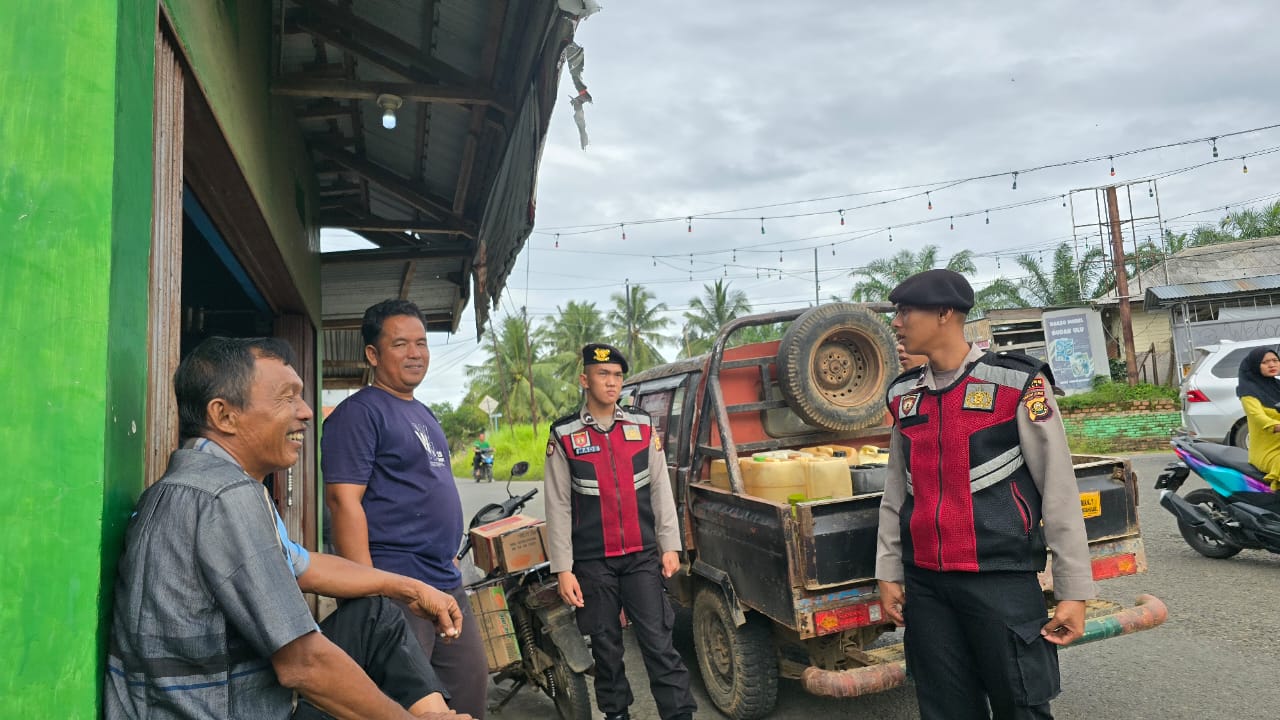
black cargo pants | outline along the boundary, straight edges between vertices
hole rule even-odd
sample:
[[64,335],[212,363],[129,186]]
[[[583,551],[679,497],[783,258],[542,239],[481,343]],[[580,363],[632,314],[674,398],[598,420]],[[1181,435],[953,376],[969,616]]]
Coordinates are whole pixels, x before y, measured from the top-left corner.
[[934,572],[906,566],[905,643],[908,673],[914,680],[922,720],[1051,720],[1049,703],[1061,690],[1056,646],[1040,637],[1040,630],[1048,621],[1045,599],[1034,573],[994,572],[984,573]]
[[598,709],[605,714],[620,713],[627,710],[634,698],[624,670],[623,656],[624,647],[619,615],[622,609],[631,623],[641,650],[653,695],[661,718],[665,720],[693,713],[697,707],[689,689],[689,673],[672,643],[673,612],[662,583],[660,558],[656,550],[646,550],[619,557],[596,560],[575,560],[573,571],[582,589],[584,604],[576,613],[579,630],[591,637],[595,671],[595,690]]

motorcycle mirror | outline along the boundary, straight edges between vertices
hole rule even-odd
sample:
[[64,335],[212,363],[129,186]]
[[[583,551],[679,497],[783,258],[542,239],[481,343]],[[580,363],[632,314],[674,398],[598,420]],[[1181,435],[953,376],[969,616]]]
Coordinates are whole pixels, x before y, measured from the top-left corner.
[[527,473],[529,466],[527,461],[520,461],[513,465],[506,484],[506,490],[509,499],[515,497],[510,488],[510,484],[512,480]]

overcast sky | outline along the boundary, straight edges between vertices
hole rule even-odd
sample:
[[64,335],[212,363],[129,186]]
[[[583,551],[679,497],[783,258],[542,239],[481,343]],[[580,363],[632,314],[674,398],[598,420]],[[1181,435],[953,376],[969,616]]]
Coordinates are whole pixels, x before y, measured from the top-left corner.
[[[1097,221],[1092,188],[1137,180],[1213,161],[1209,142],[1118,157],[1132,150],[1218,135],[1219,162],[1158,180],[1161,215],[1175,232],[1221,217],[1222,208],[1264,204],[1280,191],[1280,154],[1239,157],[1280,146],[1280,128],[1224,138],[1229,133],[1280,123],[1280,94],[1275,91],[1280,48],[1273,35],[1280,10],[1273,2],[1006,3],[972,2],[847,3],[834,1],[613,0],[579,26],[576,39],[586,52],[585,80],[595,103],[585,106],[590,146],[581,150],[567,97],[574,92],[566,69],[539,172],[536,228],[492,316],[496,320],[525,306],[540,321],[575,298],[607,311],[625,283],[643,284],[668,306],[676,338],[690,299],[719,277],[748,293],[755,309],[763,311],[806,306],[815,298],[814,252],[817,247],[819,298],[850,292],[851,270],[904,249],[939,245],[943,259],[965,248],[977,253],[977,286],[998,276],[1019,277],[1014,255],[1046,251],[1073,238],[1072,203],[1077,225]],[[419,398],[459,402],[465,392],[464,365],[481,362],[470,307],[456,335],[432,334],[432,366]],[[1144,183],[1132,189],[1135,217],[1157,215]],[[1138,239],[1160,236],[1152,219],[1138,222]],[[1096,157],[1102,161],[1027,172],[1030,168]],[[946,188],[949,181],[997,173],[1001,176]],[[1044,197],[1046,202],[1002,209]]]

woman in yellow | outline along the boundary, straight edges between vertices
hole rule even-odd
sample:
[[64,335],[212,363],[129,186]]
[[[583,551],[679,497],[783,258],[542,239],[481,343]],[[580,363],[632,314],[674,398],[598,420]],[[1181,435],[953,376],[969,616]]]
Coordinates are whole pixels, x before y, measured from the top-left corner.
[[1249,436],[1249,462],[1266,473],[1266,480],[1270,482],[1273,490],[1280,490],[1280,378],[1280,357],[1275,349],[1260,347],[1248,353],[1240,365],[1237,392],[1247,417]]

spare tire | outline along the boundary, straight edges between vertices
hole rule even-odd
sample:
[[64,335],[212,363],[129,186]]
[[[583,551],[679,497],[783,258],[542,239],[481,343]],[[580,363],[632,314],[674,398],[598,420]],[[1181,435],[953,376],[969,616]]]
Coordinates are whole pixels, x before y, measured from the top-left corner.
[[884,400],[889,384],[897,374],[895,335],[878,314],[853,303],[832,303],[813,308],[792,322],[782,338],[776,360],[780,390],[792,410],[808,424],[837,433],[881,425],[886,412]]

